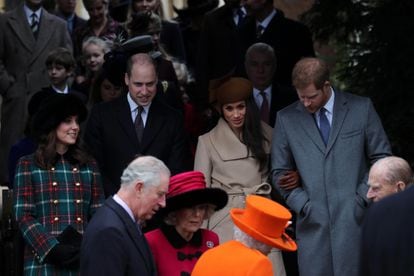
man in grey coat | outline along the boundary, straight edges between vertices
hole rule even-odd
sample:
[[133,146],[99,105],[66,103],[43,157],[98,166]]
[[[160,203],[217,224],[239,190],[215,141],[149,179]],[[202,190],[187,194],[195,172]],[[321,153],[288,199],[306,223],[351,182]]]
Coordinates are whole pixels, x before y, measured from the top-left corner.
[[[272,173],[273,183],[283,196],[289,206],[297,215],[296,233],[298,248],[298,260],[300,275],[313,276],[345,275],[350,276],[359,274],[360,223],[368,202],[366,195],[368,190],[367,177],[369,168],[376,160],[391,155],[390,145],[379,118],[370,99],[334,90],[329,82],[329,70],[324,62],[316,58],[304,58],[295,65],[292,75],[292,80],[300,100],[278,112],[272,143]],[[289,170],[298,170],[301,177],[301,186],[293,188],[278,184],[281,177]]]
[[12,11],[0,15],[0,94],[3,99],[1,109],[0,157],[0,185],[4,185],[7,180],[7,156],[12,145],[22,138],[27,116],[27,104],[32,95],[41,90],[41,88],[49,85],[49,81],[45,63],[47,57],[50,51],[58,47],[65,47],[72,50],[72,45],[65,21],[47,12],[42,6],[42,0],[26,0]]

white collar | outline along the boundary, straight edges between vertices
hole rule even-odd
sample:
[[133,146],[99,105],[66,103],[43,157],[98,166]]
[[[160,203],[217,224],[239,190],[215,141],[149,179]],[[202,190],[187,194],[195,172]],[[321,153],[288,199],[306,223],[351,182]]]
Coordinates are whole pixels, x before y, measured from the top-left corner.
[[270,22],[276,14],[276,10],[274,8],[273,11],[262,21],[261,22],[257,21],[256,22],[256,26],[260,25],[266,29],[267,27],[270,23]]

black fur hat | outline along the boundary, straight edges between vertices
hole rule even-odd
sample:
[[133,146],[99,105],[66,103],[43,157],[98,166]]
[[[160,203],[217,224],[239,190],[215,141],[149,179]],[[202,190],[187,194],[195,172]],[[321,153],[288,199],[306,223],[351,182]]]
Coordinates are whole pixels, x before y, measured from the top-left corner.
[[38,139],[43,135],[49,133],[58,127],[58,125],[70,116],[77,115],[79,123],[85,120],[87,116],[87,110],[85,106],[79,98],[73,95],[69,94],[63,94],[57,93],[46,98],[42,103],[38,110],[34,116],[32,123],[32,132],[35,138]]

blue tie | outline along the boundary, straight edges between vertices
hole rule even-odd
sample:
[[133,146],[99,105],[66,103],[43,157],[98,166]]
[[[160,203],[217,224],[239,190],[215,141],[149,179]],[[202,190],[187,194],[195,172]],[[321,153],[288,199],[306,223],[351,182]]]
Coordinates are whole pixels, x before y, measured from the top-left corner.
[[319,116],[319,129],[325,145],[327,145],[329,137],[330,128],[330,124],[325,114],[327,110],[323,107],[320,109]]

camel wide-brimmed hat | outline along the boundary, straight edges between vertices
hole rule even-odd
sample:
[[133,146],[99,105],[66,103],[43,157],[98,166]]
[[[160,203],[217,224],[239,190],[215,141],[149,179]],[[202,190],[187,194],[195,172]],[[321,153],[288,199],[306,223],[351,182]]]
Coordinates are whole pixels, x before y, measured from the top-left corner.
[[269,199],[255,195],[251,195],[246,198],[246,209],[240,209],[234,208],[230,210],[231,217],[235,225],[244,232],[255,239],[270,246],[289,251],[293,251],[297,250],[297,244],[285,233],[285,229],[288,224],[288,222],[291,218],[291,213],[283,206]]
[[[221,105],[246,100],[251,96],[253,91],[253,87],[252,83],[248,80],[244,78],[238,77],[230,77],[223,82],[216,86],[216,87],[213,91],[218,104]],[[210,86],[210,90],[214,87]]]
[[204,174],[198,171],[190,171],[175,175],[170,178],[169,189],[166,198],[166,207],[162,209],[162,213],[167,214],[170,212],[183,208],[193,207],[199,204],[210,204],[215,206],[214,210],[216,211],[223,208],[227,204],[228,196],[224,190],[217,188],[206,188],[206,184]]

